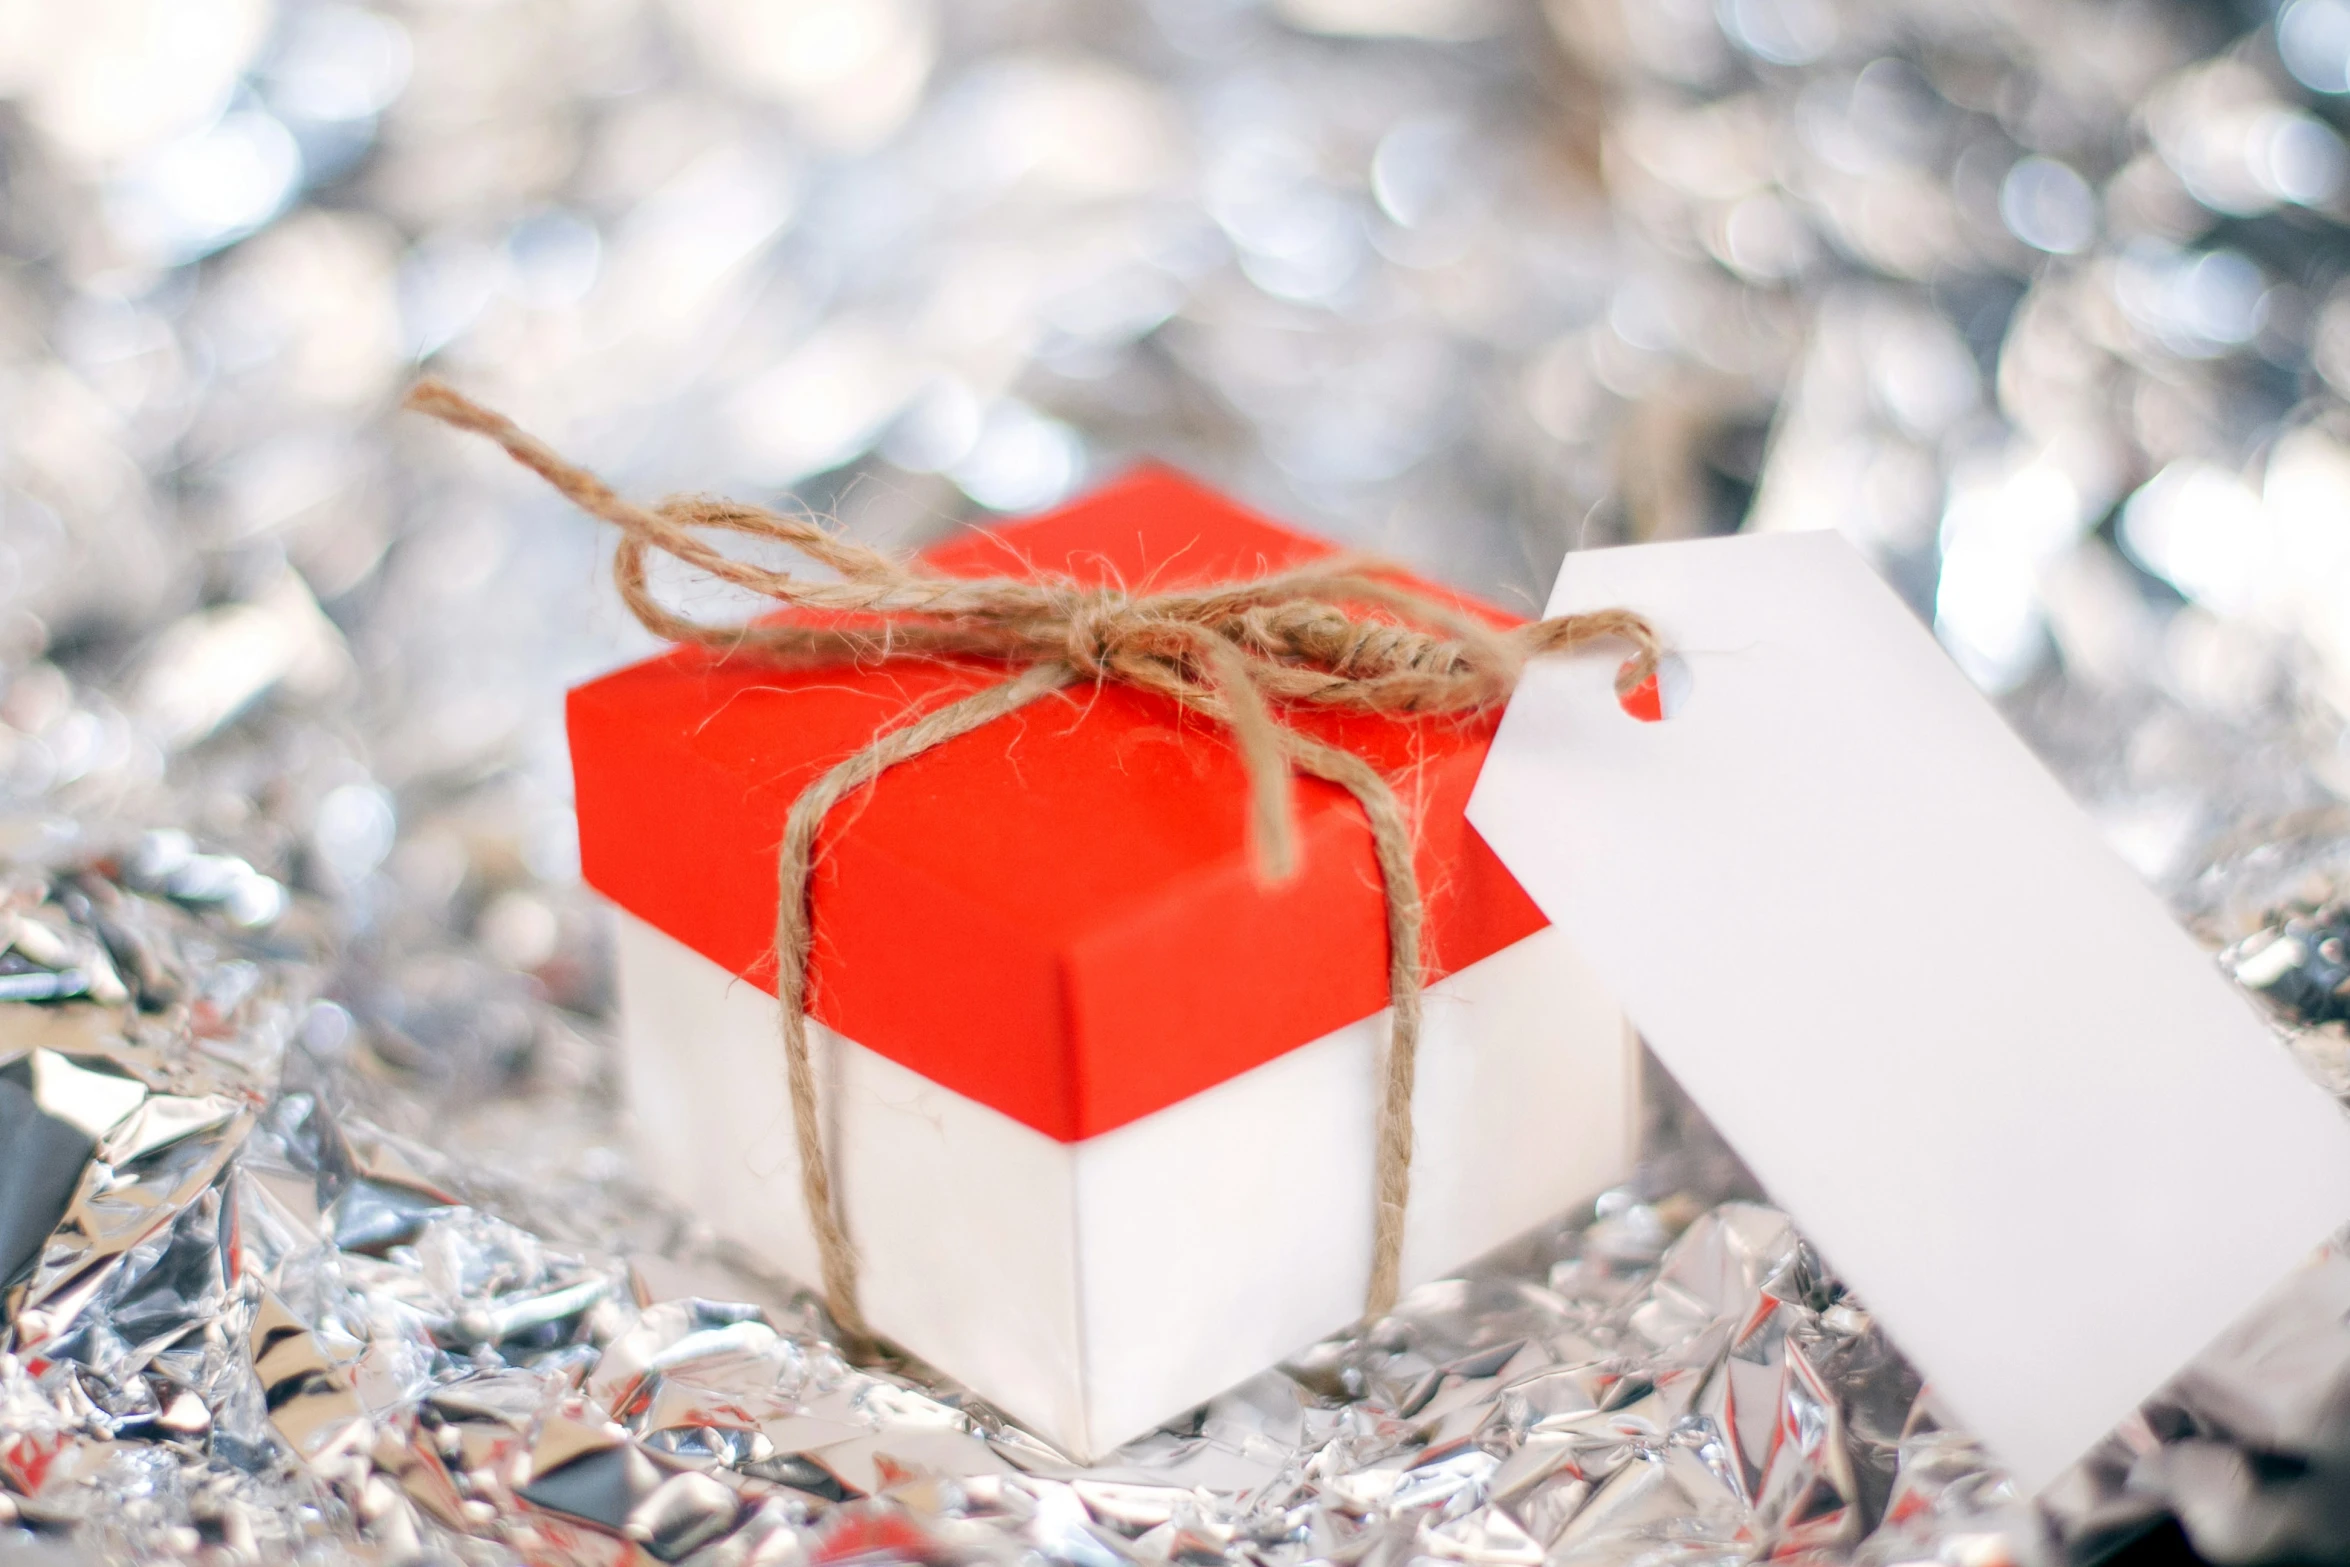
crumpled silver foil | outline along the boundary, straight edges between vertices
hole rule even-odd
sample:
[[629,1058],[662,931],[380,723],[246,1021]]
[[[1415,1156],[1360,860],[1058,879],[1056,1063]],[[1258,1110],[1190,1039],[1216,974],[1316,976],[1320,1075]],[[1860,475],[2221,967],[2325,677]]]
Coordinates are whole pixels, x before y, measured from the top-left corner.
[[323,1002],[302,992],[302,966],[260,954],[215,889],[250,869],[195,886],[149,838],[126,861],[16,884],[19,971],[80,978],[73,999],[0,1003],[0,1111],[10,1118],[3,1232],[17,1248],[0,1361],[0,1470],[10,1526],[113,1555],[155,1550],[257,1561],[350,1546],[386,1557],[551,1561],[829,1562],[878,1553],[934,1561],[1314,1561],[1396,1556],[1499,1563],[1802,1554],[1998,1526],[2014,1499],[1778,1213],[1758,1204],[1643,1203],[1624,1191],[1502,1269],[1425,1288],[1362,1336],[1327,1341],[1092,1467],[1079,1467],[969,1398],[913,1372],[844,1362],[811,1305],[660,1296],[660,1260],[563,1249],[464,1200],[441,1182],[447,1162],[339,1108],[314,1059]]
[[[893,546],[1056,500],[1140,455],[1169,458],[1268,510],[1528,606],[1569,547],[1745,528],[1836,526],[1865,550],[2337,1094],[2350,1087],[2336,952],[2350,880],[2350,280],[2350,4],[1967,0],[1138,0],[944,5],[941,0],[94,0],[0,16],[0,1300],[0,1554],[28,1537],[91,1559],[985,1559],[2080,1562],[2179,1542],[2226,1563],[2350,1556],[2350,1265],[2331,1252],[2040,1502],[2017,1502],[1665,1081],[1639,1180],[1545,1236],[1081,1474],[919,1368],[843,1365],[812,1306],[632,1180],[602,1037],[611,993],[602,912],[579,885],[559,713],[566,685],[648,649],[602,580],[596,535],[485,457],[389,411],[426,361],[640,492],[708,488],[819,508]],[[2032,1280],[1983,1280],[1984,1332],[2031,1332]],[[735,609],[706,586],[665,584],[705,614]]]
[[[57,982],[51,999],[0,1003],[0,1237],[11,1247],[0,1356],[0,1524],[109,1557],[163,1552],[231,1562],[356,1553],[382,1560],[800,1562],[849,1560],[1299,1563],[1431,1558],[1480,1563],[1808,1560],[2028,1562],[2125,1538],[2173,1506],[2236,1554],[2338,1546],[2350,1256],[2334,1252],[2075,1471],[2038,1512],[2027,1508],[1779,1212],[1748,1199],[1706,1206],[1691,1190],[1742,1179],[1701,1128],[1661,1126],[1644,1180],[1477,1271],[1416,1290],[1391,1317],[1314,1347],[1088,1468],[915,1366],[848,1364],[813,1302],[792,1292],[670,1293],[688,1272],[725,1270],[685,1226],[638,1255],[554,1243],[466,1198],[462,1168],[356,1114],[325,1063],[347,1022],[286,948],[293,909],[247,928],[232,892],[262,874],[223,855],[200,877],[185,842],[151,833],[124,855],[12,881],[13,970]],[[1664,1092],[1659,1122],[1691,1113]]]

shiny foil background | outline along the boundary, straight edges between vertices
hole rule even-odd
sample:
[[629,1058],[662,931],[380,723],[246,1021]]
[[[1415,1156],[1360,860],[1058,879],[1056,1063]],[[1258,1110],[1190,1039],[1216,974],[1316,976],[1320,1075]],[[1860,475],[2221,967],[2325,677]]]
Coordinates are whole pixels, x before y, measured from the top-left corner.
[[[2192,1544],[2222,1562],[2350,1551],[2350,1264],[2335,1256],[2035,1509],[2014,1497],[1665,1083],[1641,1180],[1524,1249],[1083,1472],[911,1368],[848,1368],[805,1303],[642,1195],[619,1148],[603,1044],[611,998],[603,916],[579,884],[559,707],[567,684],[650,650],[603,575],[606,539],[485,453],[394,409],[426,364],[643,495],[687,487],[812,508],[895,546],[1055,502],[1144,455],[1171,461],[1279,516],[1530,609],[1568,548],[1736,530],[1837,527],[1862,547],[2337,1092],[2350,1091],[2342,889],[2350,662],[2350,0],[2097,4],[2081,0],[1103,0],[428,0],[375,7],[293,0],[0,3],[0,787],[0,1081],[70,1134],[0,1151],[0,1233],[37,1253],[0,1352],[0,1555],[411,1560],[1264,1562],[2077,1561]],[[1984,1280],[1985,1332],[2032,1332],[2033,1280]],[[676,600],[710,616],[742,607],[683,579]]]

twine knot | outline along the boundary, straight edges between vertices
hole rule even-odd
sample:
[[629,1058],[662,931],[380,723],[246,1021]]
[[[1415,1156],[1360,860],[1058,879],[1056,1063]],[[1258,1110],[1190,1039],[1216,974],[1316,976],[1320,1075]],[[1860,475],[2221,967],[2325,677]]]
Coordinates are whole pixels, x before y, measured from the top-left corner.
[[[582,509],[619,529],[614,576],[630,612],[657,636],[797,665],[863,663],[910,655],[998,660],[1017,671],[1007,679],[890,728],[807,787],[792,804],[778,856],[777,997],[805,1203],[820,1255],[828,1308],[848,1336],[868,1336],[857,1298],[857,1258],[833,1193],[806,1033],[810,875],[817,832],[833,805],[889,768],[1075,682],[1113,681],[1166,697],[1226,727],[1240,750],[1249,784],[1248,836],[1261,875],[1279,881],[1296,869],[1291,775],[1298,771],[1345,788],[1365,812],[1383,885],[1389,942],[1390,1033],[1380,1066],[1372,1260],[1365,1315],[1384,1315],[1396,1298],[1412,1148],[1411,1109],[1420,1021],[1422,906],[1408,817],[1390,784],[1363,758],[1279,722],[1277,709],[1314,708],[1389,714],[1479,714],[1505,702],[1529,659],[1616,638],[1633,648],[1616,681],[1620,694],[1653,678],[1662,649],[1652,628],[1634,612],[1614,608],[1503,629],[1449,601],[1395,581],[1390,566],[1344,555],[1236,582],[1145,592],[1088,587],[1061,577],[952,579],[845,538],[816,522],[714,497],[673,497],[648,508],[625,499],[505,418],[431,379],[411,389],[406,406],[490,439]],[[646,567],[652,551],[805,615],[714,626],[675,614],[651,594]],[[823,580],[742,560],[717,549],[705,534],[733,534],[786,546],[835,574]]]
[[1062,657],[1078,674],[1095,679],[1110,678],[1113,658],[1126,649],[1131,601],[1122,594],[1074,592],[1069,594]]

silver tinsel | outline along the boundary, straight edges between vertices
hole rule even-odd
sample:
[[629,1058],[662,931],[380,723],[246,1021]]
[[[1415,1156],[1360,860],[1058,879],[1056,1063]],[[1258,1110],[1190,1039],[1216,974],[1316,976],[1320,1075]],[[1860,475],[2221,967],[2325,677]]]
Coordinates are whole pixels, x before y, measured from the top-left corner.
[[[511,0],[101,0],[0,11],[0,935],[0,1260],[13,1269],[0,1383],[0,1557],[28,1538],[94,1558],[587,1560],[986,1559],[1225,1561],[2083,1560],[2178,1528],[2215,1561],[2350,1552],[2350,1263],[2329,1255],[2033,1508],[2015,1498],[1665,1083],[1640,1180],[1523,1248],[1081,1472],[916,1367],[848,1367],[812,1307],[644,1196],[615,1149],[602,914],[578,886],[559,718],[565,685],[646,649],[598,574],[596,537],[488,460],[388,412],[424,360],[639,491],[712,488],[832,510],[864,538],[911,545],[974,515],[1044,506],[1142,454],[1169,459],[1279,515],[1526,605],[1570,546],[1744,528],[1837,526],[1862,545],[2337,1092],[2350,1087],[2342,1014],[2350,632],[2349,5],[1817,0],[1133,0]],[[2032,1280],[1984,1280],[1985,1332],[2031,1332]]]

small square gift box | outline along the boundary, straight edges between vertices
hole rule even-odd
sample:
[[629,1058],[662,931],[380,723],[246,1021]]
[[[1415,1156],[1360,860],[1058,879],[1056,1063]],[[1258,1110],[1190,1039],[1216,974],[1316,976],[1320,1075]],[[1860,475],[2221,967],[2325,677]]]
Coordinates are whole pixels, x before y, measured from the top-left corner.
[[[1251,857],[1251,776],[1230,723],[1124,680],[1079,678],[897,764],[818,815],[805,917],[810,1057],[828,1190],[810,1198],[777,1023],[778,852],[795,800],[882,735],[1006,679],[1002,665],[959,658],[885,656],[891,627],[875,624],[872,658],[815,665],[689,645],[577,688],[568,705],[585,876],[618,907],[626,1092],[644,1168],[720,1232],[795,1276],[835,1283],[811,1205],[839,1215],[864,1321],[1082,1458],[1106,1451],[1361,1315],[1374,1268],[1376,1188],[1400,1155],[1382,1147],[1394,917],[1364,806],[1345,788],[1312,776],[1294,780],[1294,875],[1269,880]],[[1408,1108],[1409,1194],[1388,1290],[1440,1275],[1587,1198],[1626,1170],[1633,1131],[1634,1049],[1615,1003],[1468,826],[1463,811],[1492,734],[1494,714],[1424,716],[1284,710],[1284,731],[1342,750],[1393,782],[1418,877],[1421,1026]],[[1331,557],[1329,546],[1275,526],[1168,472],[1144,471],[1051,515],[950,541],[920,563],[942,580],[1023,579],[1165,591],[1260,578]]]

